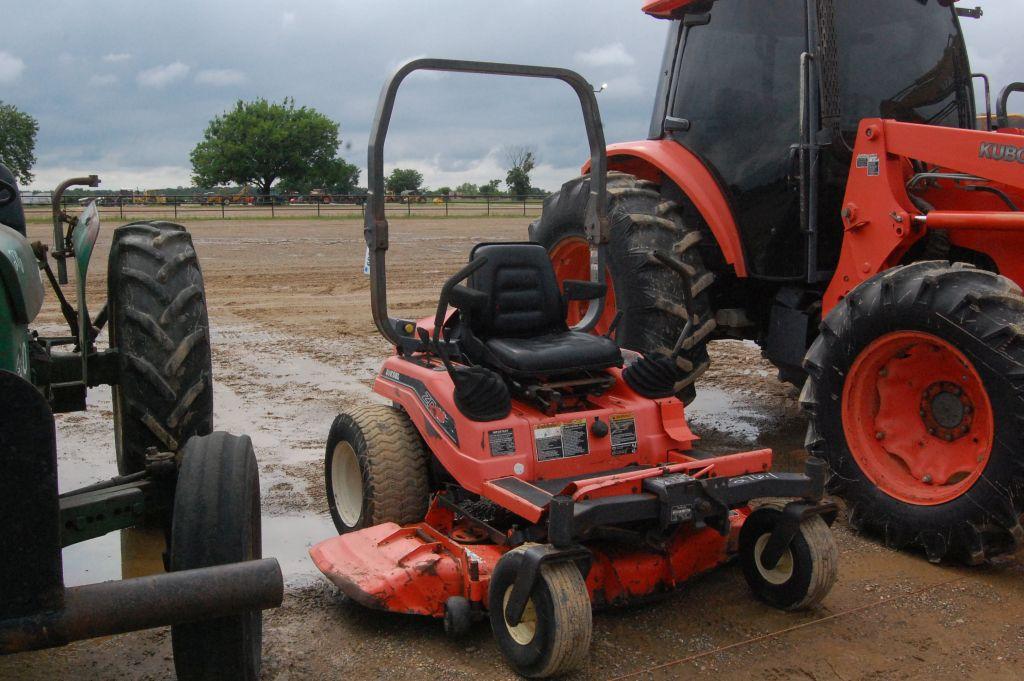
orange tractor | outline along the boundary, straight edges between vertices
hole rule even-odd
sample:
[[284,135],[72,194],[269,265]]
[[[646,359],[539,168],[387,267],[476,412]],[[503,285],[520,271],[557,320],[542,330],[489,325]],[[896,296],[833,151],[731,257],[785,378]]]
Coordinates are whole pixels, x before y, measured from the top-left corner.
[[[994,117],[986,100],[981,131],[974,91],[971,73],[960,20],[981,18],[981,10],[957,7],[954,0],[775,0],[657,0],[643,10],[670,23],[648,140],[608,147],[608,214],[612,223],[602,260],[591,259],[595,238],[585,230],[591,179],[586,173],[547,199],[542,216],[530,228],[531,239],[547,247],[559,281],[589,278],[592,262],[609,286],[595,330],[638,352],[668,354],[686,324],[694,329],[677,355],[674,390],[686,402],[694,397],[694,383],[709,365],[707,342],[723,338],[754,339],[785,380],[802,387],[801,402],[810,419],[806,448],[831,466],[830,489],[847,500],[852,526],[879,533],[890,546],[919,545],[934,562],[948,556],[974,564],[1024,544],[1024,452],[1024,296],[1024,130],[1011,127],[1006,103],[1024,84],[1011,85],[999,95]],[[670,252],[688,268],[693,304],[686,306],[682,280],[656,253]],[[574,302],[569,323],[583,320],[587,307]]]

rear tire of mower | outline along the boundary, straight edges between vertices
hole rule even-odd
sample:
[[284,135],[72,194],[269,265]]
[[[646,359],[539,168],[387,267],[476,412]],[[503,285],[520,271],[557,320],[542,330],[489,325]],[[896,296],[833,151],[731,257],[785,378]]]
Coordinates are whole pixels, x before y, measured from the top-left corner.
[[[684,351],[678,361],[681,377],[676,384],[677,395],[688,404],[695,396],[695,382],[710,365],[706,340],[716,326],[708,289],[715,277],[706,267],[697,247],[703,234],[686,222],[679,204],[662,198],[658,185],[621,172],[609,171],[608,176],[608,211],[611,222],[608,265],[616,306],[622,313],[615,335],[618,346],[645,354],[657,352],[670,354],[686,322],[683,283],[676,273],[653,257],[654,251],[664,251],[681,261],[690,268],[696,314],[693,333],[684,346]],[[569,244],[586,243],[585,222],[590,193],[590,176],[586,175],[565,183],[560,191],[545,199],[542,216],[530,226],[530,238],[554,254]],[[577,268],[575,277],[589,278],[589,262]]]
[[532,545],[527,544],[509,551],[498,562],[491,576],[489,591],[489,617],[497,645],[515,672],[529,678],[545,678],[561,675],[581,668],[588,658],[592,632],[592,607],[585,580],[573,561],[542,564],[522,619],[516,627],[510,626],[505,617],[504,608],[519,571],[523,552]]
[[[261,519],[258,469],[250,438],[217,432],[210,435],[190,438],[184,445],[175,493],[170,549],[170,571],[207,567],[261,558]],[[181,681],[211,681],[215,679],[235,679],[253,681],[259,678],[262,640],[262,614],[259,609],[224,618],[171,626],[174,663],[177,676]]]
[[[963,264],[929,260],[887,270],[858,286],[830,312],[803,363],[809,377],[801,395],[801,405],[809,416],[806,444],[809,453],[828,461],[832,472],[828,490],[847,500],[849,521],[856,530],[878,533],[892,549],[912,545],[921,546],[933,563],[949,556],[973,565],[1021,546],[1024,540],[1020,519],[1024,509],[1024,459],[1019,450],[1024,437],[1024,335],[1019,321],[1024,313],[1024,298],[1019,287],[1007,278]],[[870,477],[858,461],[887,463],[862,444],[877,439],[887,451],[893,451],[886,433],[875,431],[874,423],[862,423],[861,432],[849,432],[844,423],[844,408],[849,422],[850,409],[843,402],[857,382],[859,361],[870,356],[874,345],[896,334],[916,334],[954,348],[970,366],[959,370],[986,394],[983,403],[971,406],[978,419],[983,410],[989,414],[992,440],[987,457],[977,458],[976,481],[959,483],[952,478],[941,485],[913,487],[917,478]],[[926,416],[914,400],[908,404],[903,430]],[[922,441],[936,456],[946,454],[943,443],[925,436]],[[907,489],[922,496],[920,500],[897,498]],[[891,363],[873,374],[887,378]],[[964,437],[987,437],[980,428]],[[948,498],[926,498],[948,489]],[[862,443],[856,454],[850,441]]]
[[405,524],[422,521],[427,511],[431,490],[428,471],[429,453],[423,440],[410,418],[403,410],[387,405],[374,404],[356,408],[337,417],[331,427],[325,454],[325,481],[330,514],[338,532],[342,534],[386,522]]
[[147,448],[153,447],[160,451],[177,451],[191,436],[210,434],[213,424],[212,364],[205,292],[202,274],[189,232],[184,227],[166,221],[130,223],[115,230],[108,265],[109,342],[119,353],[119,383],[113,387],[114,430],[118,470],[124,476],[144,469]]

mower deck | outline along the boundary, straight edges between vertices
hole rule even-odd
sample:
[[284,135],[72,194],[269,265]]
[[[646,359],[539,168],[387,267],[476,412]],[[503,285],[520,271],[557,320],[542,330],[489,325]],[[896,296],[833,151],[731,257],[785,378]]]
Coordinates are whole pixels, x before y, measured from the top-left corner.
[[[544,519],[539,525],[503,533],[465,511],[446,493],[437,494],[423,522],[404,526],[389,522],[337,536],[315,545],[309,552],[315,564],[342,592],[368,608],[443,618],[447,599],[462,596],[479,611],[487,610],[490,577],[498,561],[514,546],[546,538],[557,549],[582,549],[587,563],[586,584],[593,606],[619,605],[672,590],[694,576],[728,562],[737,552],[738,534],[749,513],[747,505],[751,499],[772,496],[819,498],[825,472],[819,463],[811,460],[806,474],[753,472],[770,466],[770,449],[652,466],[630,466],[604,473],[530,482],[504,476],[485,484],[537,507]],[[658,547],[651,546],[645,533],[628,530],[630,522],[669,531]]]

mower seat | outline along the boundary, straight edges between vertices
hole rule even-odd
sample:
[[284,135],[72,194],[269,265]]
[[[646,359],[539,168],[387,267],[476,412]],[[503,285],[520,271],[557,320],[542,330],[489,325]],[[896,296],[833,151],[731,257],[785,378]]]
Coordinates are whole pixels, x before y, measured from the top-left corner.
[[570,330],[565,322],[566,309],[548,253],[541,245],[530,243],[485,244],[474,247],[470,260],[486,257],[486,264],[472,274],[469,283],[470,287],[487,295],[488,304],[470,314],[469,325],[471,341],[465,345],[472,359],[516,378],[548,377],[602,370],[623,364],[620,348],[611,339]]

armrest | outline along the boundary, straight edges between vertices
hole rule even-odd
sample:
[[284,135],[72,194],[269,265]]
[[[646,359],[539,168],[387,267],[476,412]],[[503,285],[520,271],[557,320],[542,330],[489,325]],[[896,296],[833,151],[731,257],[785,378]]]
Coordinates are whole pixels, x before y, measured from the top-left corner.
[[590,281],[574,280],[565,280],[563,283],[564,296],[567,301],[578,301],[598,299],[605,296],[607,291],[607,285],[600,283]]
[[490,297],[484,292],[461,285],[456,285],[449,291],[448,304],[457,309],[473,312],[478,312],[486,309]]

